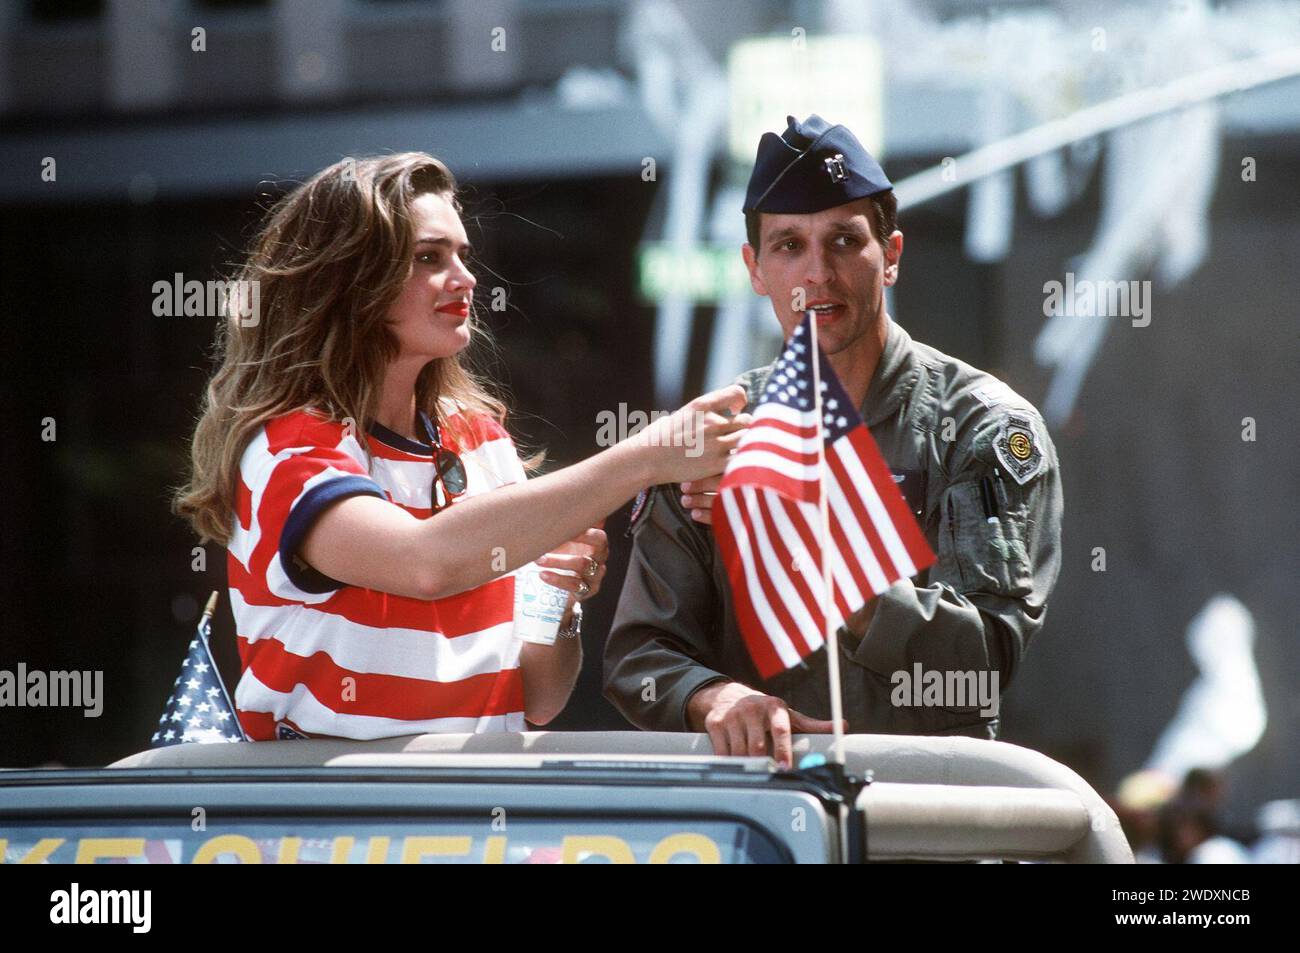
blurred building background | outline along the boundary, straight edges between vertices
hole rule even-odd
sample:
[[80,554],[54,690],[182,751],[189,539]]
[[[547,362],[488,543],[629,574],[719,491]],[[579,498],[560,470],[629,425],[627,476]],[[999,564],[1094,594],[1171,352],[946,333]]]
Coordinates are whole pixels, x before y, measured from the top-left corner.
[[[1004,702],[1004,737],[1066,761],[1104,792],[1141,767],[1203,759],[1228,768],[1227,805],[1241,816],[1300,789],[1300,670],[1295,597],[1299,558],[1295,303],[1300,289],[1300,86],[1283,55],[1300,44],[1300,3],[1155,0],[1145,3],[769,0],[14,0],[0,6],[0,200],[3,218],[0,408],[10,497],[4,518],[0,668],[104,669],[106,712],[0,709],[0,764],[100,764],[145,746],[206,593],[225,587],[224,551],[201,552],[167,507],[168,488],[181,481],[214,322],[152,315],[154,281],[219,277],[271,198],[339,157],[421,148],[445,159],[465,184],[470,238],[483,249],[479,294],[504,287],[508,308],[493,315],[497,376],[509,385],[519,434],[563,464],[592,453],[601,410],[666,408],[773,356],[775,323],[763,302],[736,284],[742,189],[759,132],[783,129],[786,113],[816,111],[856,128],[899,186],[907,253],[890,311],[915,337],[996,373],[1046,412],[1065,474],[1065,563],[1045,629]],[[599,693],[599,658],[626,556],[626,512],[611,521],[615,571],[587,617],[585,674],[557,729],[623,727]],[[1070,271],[1094,280],[1152,281],[1149,320],[1044,314],[1045,285]],[[1150,90],[1204,75],[1244,89],[1140,122],[1081,132],[1087,108],[1121,99],[1141,109]],[[972,151],[1064,119],[1063,144],[978,176]],[[228,608],[213,627],[231,685],[237,672]],[[46,418],[56,421],[57,440],[40,439]],[[1265,58],[1260,69],[1213,73]]]

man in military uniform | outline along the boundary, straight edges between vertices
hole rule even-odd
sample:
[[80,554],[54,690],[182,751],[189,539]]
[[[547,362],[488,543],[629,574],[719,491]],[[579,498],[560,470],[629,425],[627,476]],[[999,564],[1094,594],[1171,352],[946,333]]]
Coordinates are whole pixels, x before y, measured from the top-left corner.
[[[1042,621],[1060,563],[1061,489],[1056,455],[1037,410],[997,379],[913,339],[885,311],[884,289],[896,283],[903,244],[891,182],[850,131],[814,115],[761,139],[744,206],[748,241],[742,251],[755,292],[767,297],[787,339],[808,309],[816,310],[820,345],[878,445],[938,559],[928,571],[899,582],[851,616],[839,633],[844,711],[851,732],[996,736],[998,718],[973,697],[921,705],[897,686],[922,673],[975,673],[1005,690]],[[770,754],[789,765],[791,733],[832,731],[825,648],[768,681],[760,681],[737,626],[729,582],[709,525],[718,478],[693,484],[654,487],[639,499],[633,518],[634,547],[604,659],[604,694],[633,723],[646,730],[707,731],[718,754]],[[754,410],[771,366],[741,376]]]

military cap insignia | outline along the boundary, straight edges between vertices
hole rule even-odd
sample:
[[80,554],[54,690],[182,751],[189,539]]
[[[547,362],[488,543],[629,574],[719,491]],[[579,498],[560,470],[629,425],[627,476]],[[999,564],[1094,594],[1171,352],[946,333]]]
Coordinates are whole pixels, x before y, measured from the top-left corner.
[[1044,470],[1047,462],[1042,447],[1042,443],[1036,432],[1034,421],[1030,417],[1008,413],[1003,419],[993,445],[997,458],[1015,480],[1022,485]]
[[830,177],[832,182],[840,182],[846,179],[848,174],[845,167],[844,157],[842,153],[837,153],[832,157],[826,158],[824,162],[826,170]]

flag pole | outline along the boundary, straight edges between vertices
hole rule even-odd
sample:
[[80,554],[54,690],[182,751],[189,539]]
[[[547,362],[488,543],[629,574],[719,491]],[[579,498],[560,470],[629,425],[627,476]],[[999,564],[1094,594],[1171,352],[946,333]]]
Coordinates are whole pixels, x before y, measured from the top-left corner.
[[211,656],[210,638],[211,619],[215,612],[219,598],[219,590],[213,590],[208,600],[198,625],[197,630],[205,648],[214,670],[215,679],[221,690],[222,696],[229,711],[234,715],[235,725],[243,741],[248,741],[247,735],[238,719],[237,710],[221,676],[216,667],[215,658]]
[[831,566],[830,558],[831,542],[829,528],[828,495],[825,460],[825,436],[820,373],[820,353],[816,313],[808,309],[805,313],[809,321],[814,390],[814,407],[817,431],[819,499],[821,538],[821,568],[823,583],[821,596],[825,644],[827,655],[833,738],[829,761],[844,765],[843,740],[843,710],[837,633],[832,623]]
[[219,598],[219,590],[214,590],[211,594],[203,612],[199,624],[201,631],[214,614]]

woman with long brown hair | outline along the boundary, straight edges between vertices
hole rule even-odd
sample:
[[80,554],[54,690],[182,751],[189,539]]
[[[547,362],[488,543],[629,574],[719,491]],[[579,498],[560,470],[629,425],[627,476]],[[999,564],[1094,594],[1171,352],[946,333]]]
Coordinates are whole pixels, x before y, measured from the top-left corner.
[[193,437],[191,481],[177,493],[176,506],[203,539],[225,544],[242,671],[235,695],[238,718],[252,740],[307,736],[373,738],[430,731],[518,730],[552,720],[569,698],[581,660],[580,639],[562,639],[551,645],[520,642],[513,633],[514,570],[535,561],[544,581],[570,592],[563,624],[568,629],[575,602],[595,595],[606,571],[607,541],[597,524],[646,485],[704,479],[719,474],[745,423],[743,391],[735,385],[706,395],[615,446],[573,466],[530,480],[505,427],[506,408],[470,369],[465,350],[482,334],[472,308],[475,283],[452,173],[430,154],[411,152],[333,164],[279,200],[268,213],[236,278],[256,289],[257,313],[224,318],[218,333],[218,363]]

